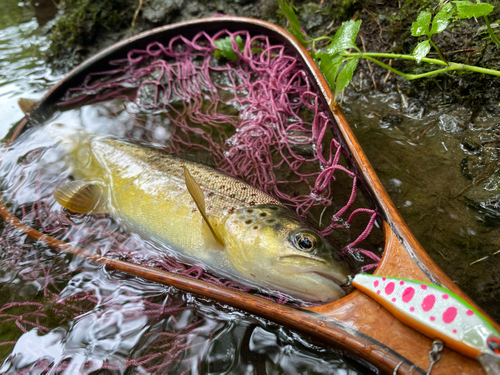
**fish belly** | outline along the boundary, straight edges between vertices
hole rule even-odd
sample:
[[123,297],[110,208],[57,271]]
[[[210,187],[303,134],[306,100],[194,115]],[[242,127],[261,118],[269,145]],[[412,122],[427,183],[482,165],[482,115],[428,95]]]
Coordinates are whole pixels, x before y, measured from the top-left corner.
[[201,187],[205,194],[207,214],[214,225],[223,225],[228,215],[239,208],[259,204],[281,204],[270,196],[240,181],[225,175],[209,167],[177,158],[155,149],[133,145],[106,138],[94,138],[90,142],[86,142],[74,152],[74,172],[80,178],[95,179],[103,182],[109,203],[109,213],[126,230],[182,255],[181,258],[202,263],[211,268],[231,270],[231,266],[222,247],[215,239],[203,219],[186,187],[183,168],[185,165]]

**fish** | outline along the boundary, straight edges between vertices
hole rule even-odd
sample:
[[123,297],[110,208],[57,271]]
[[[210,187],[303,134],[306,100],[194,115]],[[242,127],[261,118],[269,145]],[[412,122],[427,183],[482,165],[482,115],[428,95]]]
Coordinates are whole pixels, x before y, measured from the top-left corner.
[[309,224],[273,197],[242,181],[210,167],[174,156],[152,147],[134,144],[115,138],[88,132],[82,128],[69,130],[60,124],[52,124],[52,133],[61,148],[73,179],[54,190],[54,198],[63,207],[71,211],[84,214],[107,213],[127,232],[137,234],[144,240],[188,263],[199,265],[221,276],[259,288],[278,290],[306,302],[327,303],[345,296],[349,279],[349,269],[332,245]]
[[[500,360],[500,333],[482,314],[469,304],[451,291],[430,283],[409,279],[385,276],[365,274],[356,274],[351,284],[378,302],[404,323],[429,337],[442,339],[446,345],[467,356],[478,359],[486,370],[492,368],[499,369],[498,364]],[[498,369],[490,373],[499,374]]]

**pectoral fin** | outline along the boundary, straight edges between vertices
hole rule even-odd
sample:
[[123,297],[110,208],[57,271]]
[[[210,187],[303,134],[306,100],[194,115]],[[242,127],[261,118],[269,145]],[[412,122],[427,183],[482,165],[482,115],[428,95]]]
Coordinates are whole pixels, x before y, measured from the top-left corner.
[[217,232],[210,222],[206,213],[205,206],[205,199],[204,194],[202,190],[194,179],[191,175],[186,167],[184,167],[186,187],[187,187],[188,191],[194,200],[197,207],[199,211],[212,233],[215,239],[222,245],[225,245],[221,237]]
[[87,213],[101,213],[106,212],[106,205],[102,195],[102,191],[99,185],[95,183],[82,180],[75,180],[62,185],[54,191],[54,198],[60,205],[73,212],[86,214]]

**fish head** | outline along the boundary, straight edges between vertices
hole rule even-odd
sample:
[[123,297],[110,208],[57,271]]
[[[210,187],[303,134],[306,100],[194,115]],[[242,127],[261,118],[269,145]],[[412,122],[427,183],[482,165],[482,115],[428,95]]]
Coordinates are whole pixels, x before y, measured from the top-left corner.
[[254,280],[256,285],[267,287],[285,292],[296,298],[311,302],[329,302],[345,296],[345,291],[341,286],[347,284],[349,273],[344,263],[328,241],[311,228],[308,224],[299,219],[294,213],[282,206],[274,205],[261,205],[238,209],[225,220],[224,237],[226,250],[233,265],[242,276],[249,280]]

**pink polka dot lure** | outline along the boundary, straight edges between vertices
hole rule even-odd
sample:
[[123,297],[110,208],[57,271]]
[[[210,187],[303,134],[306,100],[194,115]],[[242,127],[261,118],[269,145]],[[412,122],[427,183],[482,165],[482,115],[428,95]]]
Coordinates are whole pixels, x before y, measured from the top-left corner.
[[[359,274],[354,277],[352,284],[357,288],[378,302],[393,314],[398,319],[409,326],[432,338],[438,338],[444,341],[446,345],[466,355],[474,358],[486,354],[500,361],[500,333],[473,307],[450,291],[435,285],[415,280],[364,274]],[[481,356],[480,361],[484,364]]]

